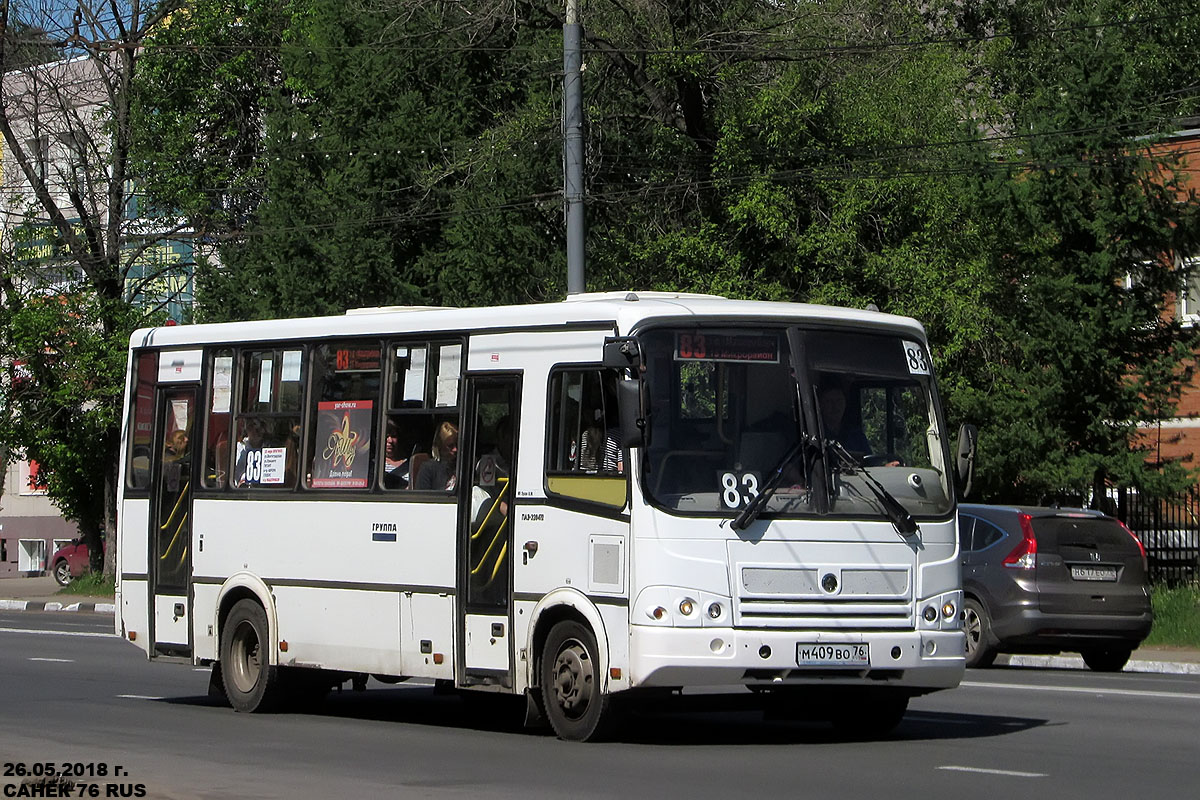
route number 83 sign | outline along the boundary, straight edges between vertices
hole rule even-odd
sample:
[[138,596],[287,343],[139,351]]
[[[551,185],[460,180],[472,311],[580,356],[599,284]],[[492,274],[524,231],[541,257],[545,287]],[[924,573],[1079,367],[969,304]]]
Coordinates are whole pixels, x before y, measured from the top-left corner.
[[741,472],[726,471],[720,474],[722,504],[726,509],[734,510],[742,508],[748,504],[759,494],[760,478],[757,473],[749,471]]
[[918,343],[904,340],[903,345],[905,360],[910,374],[929,375],[931,370],[929,358],[924,348]]

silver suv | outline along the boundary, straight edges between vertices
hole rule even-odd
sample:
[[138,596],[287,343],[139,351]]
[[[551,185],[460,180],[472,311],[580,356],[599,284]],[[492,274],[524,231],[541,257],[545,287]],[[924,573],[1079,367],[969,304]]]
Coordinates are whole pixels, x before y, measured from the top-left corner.
[[1091,670],[1120,671],[1153,625],[1145,550],[1139,540],[1117,519],[1092,510],[964,504],[959,506],[959,528],[966,623],[968,667],[989,667],[999,652],[1032,653],[1079,652]]

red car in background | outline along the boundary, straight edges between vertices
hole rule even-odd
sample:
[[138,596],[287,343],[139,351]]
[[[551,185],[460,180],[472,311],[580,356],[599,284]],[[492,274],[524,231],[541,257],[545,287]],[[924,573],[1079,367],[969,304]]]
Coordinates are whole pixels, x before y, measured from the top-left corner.
[[89,547],[80,539],[76,539],[54,552],[49,561],[51,573],[58,584],[65,586],[74,578],[85,574],[90,570]]

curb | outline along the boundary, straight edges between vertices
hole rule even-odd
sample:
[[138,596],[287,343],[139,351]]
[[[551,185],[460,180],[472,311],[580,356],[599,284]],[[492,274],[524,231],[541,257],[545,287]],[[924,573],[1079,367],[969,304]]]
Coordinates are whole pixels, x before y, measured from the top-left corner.
[[[1026,667],[1060,669],[1089,670],[1080,656],[1036,656],[1012,655],[1010,656],[999,656],[996,661],[997,666],[1006,665],[1014,667]],[[1135,660],[1130,660],[1122,671],[1128,673],[1175,674],[1200,675],[1200,663]]]
[[82,612],[112,614],[116,614],[116,607],[114,603],[94,603],[78,602],[67,604],[59,602],[47,602],[16,600],[0,600],[0,611],[42,611],[65,612]]

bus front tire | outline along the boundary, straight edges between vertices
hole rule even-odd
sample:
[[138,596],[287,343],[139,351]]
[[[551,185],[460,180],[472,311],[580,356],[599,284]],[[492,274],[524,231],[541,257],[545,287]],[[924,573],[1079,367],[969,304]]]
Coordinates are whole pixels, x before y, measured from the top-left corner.
[[609,729],[613,716],[610,696],[603,691],[598,652],[595,636],[587,627],[577,622],[568,620],[555,624],[547,638],[541,664],[541,688],[546,717],[557,735],[562,739],[572,741],[592,741],[602,737]]
[[226,695],[231,705],[236,711],[249,713],[273,710],[279,699],[280,692],[279,669],[269,664],[269,628],[266,613],[258,602],[246,599],[235,604],[226,619],[221,636],[221,669]]

